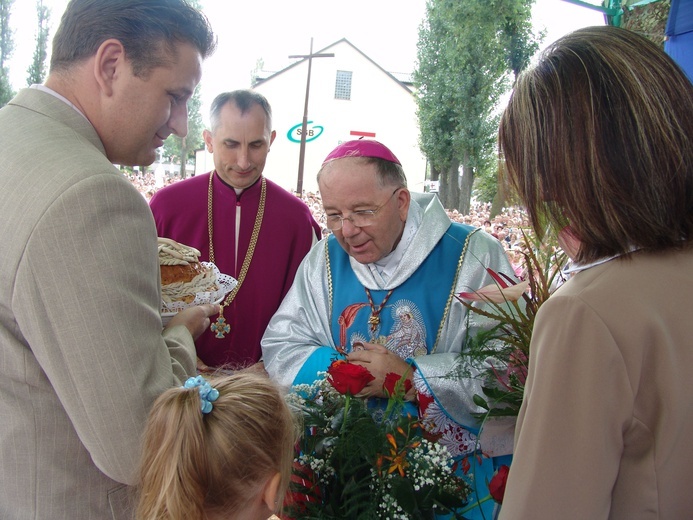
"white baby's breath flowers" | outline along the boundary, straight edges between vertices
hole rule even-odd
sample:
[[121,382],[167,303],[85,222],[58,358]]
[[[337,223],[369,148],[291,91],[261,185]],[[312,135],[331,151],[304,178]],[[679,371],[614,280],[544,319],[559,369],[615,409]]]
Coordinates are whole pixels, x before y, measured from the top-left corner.
[[[352,419],[346,422],[345,408],[347,401],[345,396],[337,392],[321,373],[314,384],[294,386],[293,391],[300,394],[299,407],[307,421],[305,438],[309,441],[301,448],[312,453],[303,453],[296,460],[314,475],[315,481],[321,489],[321,501],[331,493],[343,493],[346,488],[340,482],[345,472],[352,478],[357,478],[362,490],[369,495],[364,506],[376,518],[391,520],[411,520],[418,509],[436,510],[435,501],[443,490],[450,496],[459,496],[461,506],[466,494],[465,483],[453,472],[453,459],[444,445],[421,438],[421,423],[414,418],[400,417],[385,421],[385,410],[380,407],[367,407],[353,403],[348,415]],[[345,449],[344,439],[352,433],[351,428],[355,418],[369,425],[369,438],[380,439],[373,431],[378,428],[384,444],[368,455],[368,471],[351,472],[353,459],[356,467],[361,468],[362,460],[352,455],[354,450]],[[349,503],[350,510],[361,506]],[[345,457],[351,462],[345,465]]]
[[442,484],[448,475],[451,475],[451,469],[454,461],[445,447],[422,438],[420,445],[410,451],[408,457],[410,464],[408,470],[409,477],[411,478],[415,490],[418,491],[423,488]]
[[397,502],[395,498],[390,495],[385,495],[379,506],[379,510],[377,512],[378,518],[386,520],[410,520],[410,516],[405,513]]

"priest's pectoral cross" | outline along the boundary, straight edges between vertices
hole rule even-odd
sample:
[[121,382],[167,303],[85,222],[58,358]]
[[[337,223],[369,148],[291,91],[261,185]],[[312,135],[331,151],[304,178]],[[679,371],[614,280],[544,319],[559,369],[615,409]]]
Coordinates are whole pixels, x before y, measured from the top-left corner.
[[371,341],[375,338],[379,329],[380,322],[380,318],[378,314],[371,314],[368,320],[369,328],[371,335]]
[[371,341],[375,343],[379,332],[381,320],[380,315],[390,297],[395,289],[389,290],[380,304],[377,308],[375,307],[370,290],[364,287],[371,310],[371,314],[368,320],[368,323],[371,336]]
[[229,333],[231,329],[229,324],[228,324],[223,316],[219,316],[215,322],[211,325],[210,329],[215,333],[215,337],[219,339],[223,339],[227,333]]

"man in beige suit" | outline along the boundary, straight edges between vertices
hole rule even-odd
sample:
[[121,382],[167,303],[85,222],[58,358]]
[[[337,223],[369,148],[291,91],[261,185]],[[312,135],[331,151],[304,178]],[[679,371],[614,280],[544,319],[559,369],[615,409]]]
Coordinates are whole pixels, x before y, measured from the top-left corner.
[[159,394],[195,372],[194,338],[210,325],[208,316],[218,312],[218,306],[203,306],[180,313],[163,332],[159,311],[160,293],[155,224],[145,200],[112,164],[149,165],[168,134],[187,134],[187,103],[201,77],[201,61],[213,51],[215,40],[206,18],[181,0],[71,0],[54,39],[50,73],[45,83],[22,91],[0,113],[0,441],[0,519],[45,519],[132,518],[132,486],[136,481],[140,439],[150,405]]

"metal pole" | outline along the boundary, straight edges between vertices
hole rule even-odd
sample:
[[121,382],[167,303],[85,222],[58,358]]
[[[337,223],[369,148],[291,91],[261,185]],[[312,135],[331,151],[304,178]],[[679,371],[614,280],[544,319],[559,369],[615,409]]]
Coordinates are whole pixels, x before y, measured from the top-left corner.
[[334,53],[313,54],[313,39],[311,36],[310,48],[310,52],[308,56],[300,55],[293,55],[288,58],[308,58],[308,69],[306,91],[303,118],[302,120],[299,161],[297,185],[297,189],[296,190],[299,197],[302,196],[303,188],[303,177],[306,145],[307,125],[309,94],[311,77],[312,59],[315,57],[334,57]]
[[313,49],[313,39],[311,36],[310,49],[308,60],[308,69],[306,91],[304,109],[301,130],[301,135],[299,161],[297,184],[297,195],[301,198],[303,189],[303,178],[306,142],[308,105],[311,73]]

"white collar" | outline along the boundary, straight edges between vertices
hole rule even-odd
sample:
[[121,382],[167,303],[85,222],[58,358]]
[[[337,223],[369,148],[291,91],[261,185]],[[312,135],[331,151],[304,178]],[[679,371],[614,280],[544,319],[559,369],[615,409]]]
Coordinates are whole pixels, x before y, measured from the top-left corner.
[[401,239],[396,247],[393,251],[376,262],[367,265],[375,277],[380,277],[386,283],[392,276],[396,270],[416,233],[421,224],[423,211],[417,204],[410,201],[407,217]]
[[608,257],[603,258],[586,264],[575,264],[569,267],[565,268],[561,270],[562,274],[566,275],[570,275],[601,265],[619,257],[629,254],[638,250],[639,248],[632,247],[626,252],[615,255]]
[[57,92],[44,85],[40,84],[33,84],[28,88],[39,90],[53,96],[67,104],[81,115],[88,121],[88,119],[86,116],[79,108],[66,98]]

